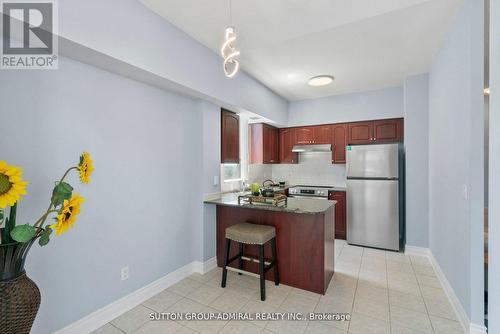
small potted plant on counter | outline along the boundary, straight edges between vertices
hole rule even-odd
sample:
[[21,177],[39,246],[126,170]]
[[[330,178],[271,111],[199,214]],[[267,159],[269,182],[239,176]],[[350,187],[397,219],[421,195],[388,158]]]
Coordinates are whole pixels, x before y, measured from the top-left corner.
[[[36,239],[41,247],[47,245],[53,230],[57,236],[72,227],[80,210],[80,206],[84,198],[73,192],[73,187],[64,180],[71,171],[78,171],[81,183],[88,184],[93,170],[92,161],[88,153],[84,152],[81,156],[78,164],[67,169],[60,180],[55,183],[47,210],[32,224],[16,225],[17,204],[22,195],[26,194],[27,182],[23,181],[21,168],[9,165],[4,161],[0,161],[0,227],[0,260],[0,332],[6,334],[16,334],[29,333],[40,305],[40,292],[36,284],[25,273],[24,266],[27,255]],[[48,217],[52,217],[55,222],[51,224],[47,224]]]

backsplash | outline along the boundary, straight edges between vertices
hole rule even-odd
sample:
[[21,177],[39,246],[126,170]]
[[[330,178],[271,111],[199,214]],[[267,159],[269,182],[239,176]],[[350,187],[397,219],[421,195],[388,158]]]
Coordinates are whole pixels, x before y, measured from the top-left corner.
[[277,182],[285,180],[290,185],[319,185],[345,187],[346,183],[346,169],[345,164],[331,164],[331,152],[307,152],[305,153],[299,153],[299,164],[251,165],[249,167],[248,178],[249,182],[260,182],[270,178]]

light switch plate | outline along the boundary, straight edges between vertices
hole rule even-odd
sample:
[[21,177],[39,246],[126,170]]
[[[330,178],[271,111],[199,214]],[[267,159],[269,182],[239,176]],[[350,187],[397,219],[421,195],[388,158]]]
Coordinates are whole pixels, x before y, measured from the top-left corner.
[[219,185],[220,177],[217,175],[213,177],[213,185],[215,186]]

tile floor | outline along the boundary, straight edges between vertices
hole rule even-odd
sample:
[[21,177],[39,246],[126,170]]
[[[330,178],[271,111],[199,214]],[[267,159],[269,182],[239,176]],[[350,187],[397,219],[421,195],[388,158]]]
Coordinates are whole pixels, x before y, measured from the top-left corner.
[[[343,240],[336,242],[336,271],[327,292],[324,296],[283,285],[276,287],[271,282],[266,286],[267,298],[265,302],[260,301],[258,279],[229,272],[227,288],[220,288],[221,270],[217,268],[205,275],[195,274],[179,282],[97,330],[93,334],[213,333],[284,333],[291,334],[298,333],[405,334],[431,333],[442,334],[463,333],[450,304],[427,258],[346,245]],[[150,312],[172,312],[302,312],[351,313],[351,321],[162,321],[149,321]]]

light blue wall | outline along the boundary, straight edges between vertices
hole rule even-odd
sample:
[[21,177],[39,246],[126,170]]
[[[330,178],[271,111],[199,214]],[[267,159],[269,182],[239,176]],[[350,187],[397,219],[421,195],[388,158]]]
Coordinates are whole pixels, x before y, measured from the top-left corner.
[[100,52],[198,92],[229,106],[254,112],[281,124],[285,124],[287,120],[287,102],[268,88],[243,71],[231,79],[224,77],[221,57],[186,34],[136,0],[67,0],[59,2],[59,35],[65,38]]
[[489,283],[488,290],[488,321],[489,333],[500,333],[500,283],[500,258],[498,254],[500,254],[500,175],[500,134],[500,93],[500,53],[500,16],[500,1],[490,1],[490,58],[490,75],[489,77],[491,94],[489,100],[490,112],[489,127],[489,239],[488,244],[489,250],[488,279]]
[[317,99],[306,100],[289,103],[288,126],[323,124],[346,122],[375,119],[394,118],[403,117],[404,113],[404,96],[403,87],[398,87],[366,92],[341,95]]
[[[215,193],[220,191],[220,179],[218,185],[214,185],[214,176],[220,176],[220,163],[221,159],[220,152],[220,130],[221,120],[220,107],[208,102],[202,101],[200,105],[203,121],[202,137],[203,147],[203,180],[201,186],[200,193],[204,195]],[[204,204],[203,211],[203,253],[201,258],[205,262],[215,256],[216,219],[215,206],[210,204]]]
[[[42,249],[36,244],[30,252],[27,263],[28,274],[39,286],[42,293],[42,305],[35,322],[33,333],[51,333],[179,268],[201,257],[202,238],[201,219],[203,212],[201,184],[202,152],[202,115],[198,101],[163,91],[62,57],[58,71],[2,71],[0,78],[0,118],[2,122],[2,139],[0,143],[0,158],[24,168],[24,178],[29,181],[28,194],[19,204],[19,222],[33,221],[47,206],[54,181],[59,178],[68,165],[77,163],[79,155],[83,150],[88,150],[94,160],[95,170],[90,185],[80,185],[76,176],[69,179],[78,192],[86,198],[81,214],[74,228],[64,235],[54,237],[49,245]],[[120,282],[120,268],[127,265],[130,269],[130,279]]]
[[[482,248],[483,236],[482,232],[483,218],[483,125],[484,119],[482,90],[483,82],[483,1],[466,0],[447,39],[430,72],[429,82],[429,222],[430,248],[467,313],[474,323],[481,324],[483,316],[483,281]],[[469,190],[464,194],[464,187]]]
[[404,107],[405,127],[404,132],[405,140],[406,162],[406,241],[407,245],[422,247],[428,247],[429,232],[428,221],[428,138],[429,90],[428,77],[427,73],[422,75],[412,76],[407,78],[404,85]]

